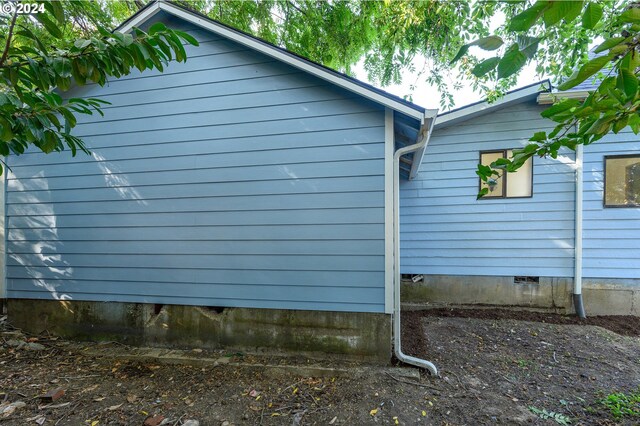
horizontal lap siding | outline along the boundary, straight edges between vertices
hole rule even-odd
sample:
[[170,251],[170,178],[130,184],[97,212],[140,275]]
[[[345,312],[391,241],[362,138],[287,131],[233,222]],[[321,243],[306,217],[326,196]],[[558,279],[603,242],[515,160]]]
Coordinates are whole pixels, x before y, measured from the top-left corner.
[[640,136],[634,135],[628,128],[616,135],[611,134],[584,149],[584,212],[583,216],[584,260],[583,276],[591,278],[618,278],[623,279],[640,278],[640,208],[603,208],[604,190],[604,157],[610,155],[640,154]]
[[428,145],[419,174],[415,180],[401,182],[400,220],[401,242],[401,273],[413,274],[510,276],[517,275],[568,277],[573,276],[574,212],[574,156],[566,153],[558,160],[535,158],[534,163],[534,175],[533,198],[496,199],[476,201],[478,178],[475,173],[479,159],[479,151],[514,148],[525,145],[534,132],[548,129],[551,125],[539,116],[541,108],[532,103],[525,103],[460,123],[448,128],[436,129]]
[[200,48],[187,47],[189,58],[186,64],[171,64],[164,73],[132,74],[102,87],[91,85],[76,89],[74,96],[99,97],[110,102],[103,118],[81,116],[76,131],[92,150],[94,156],[30,153],[10,159],[11,172],[7,182],[8,297],[121,301],[222,306],[376,312],[384,312],[384,113],[379,107],[235,43],[187,26],[186,30],[201,40]]

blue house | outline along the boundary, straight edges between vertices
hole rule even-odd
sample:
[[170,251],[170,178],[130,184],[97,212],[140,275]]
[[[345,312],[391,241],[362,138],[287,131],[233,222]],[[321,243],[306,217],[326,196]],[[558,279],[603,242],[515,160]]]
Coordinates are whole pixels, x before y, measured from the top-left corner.
[[46,329],[70,336],[117,339],[134,343],[292,349],[301,352],[326,352],[389,360],[391,355],[391,320],[394,309],[394,269],[394,160],[394,153],[402,154],[395,176],[407,177],[417,170],[437,112],[423,108],[173,4],[154,1],[118,29],[125,32],[160,21],[195,36],[201,46],[188,48],[188,62],[171,64],[162,72],[135,73],[109,82],[104,88],[94,84],[72,89],[68,96],[101,98],[110,102],[104,117],[82,116],[76,134],[86,142],[93,156],[72,158],[70,154],[50,155],[34,152],[9,158],[4,198],[6,269],[2,282],[12,320],[19,326],[36,331]]
[[538,115],[551,99],[546,86],[537,84],[514,91],[492,105],[481,103],[440,115],[394,96],[171,3],[155,1],[122,25],[123,32],[160,21],[197,37],[200,47],[187,46],[188,62],[171,64],[162,72],[135,73],[108,83],[74,88],[69,96],[97,97],[111,102],[103,117],[82,117],[76,132],[94,153],[89,157],[31,152],[11,158],[2,193],[5,240],[0,296],[6,298],[12,323],[34,332],[45,330],[67,336],[151,345],[278,349],[312,354],[322,352],[387,362],[394,347],[398,358],[435,370],[433,364],[403,355],[400,346],[400,273],[411,279],[403,287],[403,302],[521,305],[571,310],[574,282],[583,284],[587,313],[638,313],[637,288],[639,273],[638,157],[640,142],[630,133],[622,133],[585,149],[582,169],[573,152],[566,152],[557,160],[536,158],[519,172],[502,180],[484,200],[475,201],[479,185],[475,172],[477,162],[489,162],[524,144],[533,132],[552,126]]
[[574,303],[571,294],[582,294],[586,314],[640,314],[640,138],[628,128],[617,134],[610,134],[595,144],[562,153],[558,158],[536,158],[516,173],[501,180],[485,199],[475,200],[481,184],[475,172],[478,163],[489,164],[497,158],[509,155],[511,149],[525,146],[534,132],[553,129],[555,124],[539,115],[557,97],[584,98],[594,87],[591,82],[585,82],[570,92],[552,93],[547,81],[515,90],[496,103],[479,102],[438,116],[430,142],[416,178],[401,183],[401,271],[409,278],[404,285],[403,302],[511,305],[538,308],[554,308],[561,312],[572,312]]

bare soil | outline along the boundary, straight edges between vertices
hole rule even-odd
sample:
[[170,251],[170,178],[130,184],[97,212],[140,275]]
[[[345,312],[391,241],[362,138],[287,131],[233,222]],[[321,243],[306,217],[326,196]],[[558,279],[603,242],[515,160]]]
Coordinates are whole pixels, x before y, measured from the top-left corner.
[[[614,419],[599,401],[610,392],[635,392],[640,384],[640,327],[637,318],[595,318],[584,321],[553,315],[504,310],[455,310],[446,309],[403,313],[404,352],[425,357],[439,365],[441,376],[437,378],[424,374],[418,383],[374,368],[356,371],[349,377],[299,377],[285,372],[227,365],[212,367],[167,365],[153,362],[138,362],[86,355],[95,343],[76,344],[45,336],[27,336],[6,327],[0,336],[0,403],[0,425],[142,425],[149,415],[163,415],[166,424],[179,426],[191,419],[198,420],[200,425],[323,425],[400,424],[413,425],[558,424],[557,420],[543,419],[530,408],[556,413],[573,425],[634,425],[640,423],[638,418]],[[59,388],[66,390],[61,398],[51,403],[38,398],[47,392]],[[234,361],[259,362],[265,359],[244,354],[224,354]],[[10,414],[1,414],[2,408],[16,402],[27,403]],[[113,351],[126,355],[131,349],[111,343]],[[312,362],[302,359],[289,359],[290,364]]]

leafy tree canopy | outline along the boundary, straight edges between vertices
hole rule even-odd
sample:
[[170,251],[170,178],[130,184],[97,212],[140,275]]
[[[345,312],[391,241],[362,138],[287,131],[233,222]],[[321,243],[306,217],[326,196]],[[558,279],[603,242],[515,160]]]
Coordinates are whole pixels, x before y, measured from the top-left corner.
[[[77,121],[76,114],[102,114],[101,106],[108,102],[93,98],[76,98],[64,99],[58,92],[68,90],[73,84],[82,85],[92,82],[103,86],[109,77],[119,77],[130,73],[134,67],[140,70],[157,69],[161,71],[169,60],[185,61],[187,56],[182,42],[197,44],[196,40],[188,34],[168,29],[161,23],[153,24],[146,33],[138,29],[133,35],[107,31],[102,25],[111,22],[111,15],[98,7],[98,3],[46,1],[38,3],[37,13],[19,14],[18,4],[4,3],[9,13],[3,17],[2,40],[3,49],[0,58],[0,154],[6,156],[12,153],[19,155],[34,146],[46,153],[69,148],[74,156],[78,149],[89,153],[82,140],[70,134]],[[113,5],[110,9],[114,16],[120,9]]]

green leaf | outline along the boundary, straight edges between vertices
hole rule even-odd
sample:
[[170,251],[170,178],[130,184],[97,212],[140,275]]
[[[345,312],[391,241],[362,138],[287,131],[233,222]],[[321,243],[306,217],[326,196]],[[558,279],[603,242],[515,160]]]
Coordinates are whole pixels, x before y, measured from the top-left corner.
[[625,115],[615,122],[613,126],[613,132],[617,134],[618,133],[627,126],[629,118],[629,116]]
[[603,116],[595,121],[585,132],[585,134],[590,134],[599,135],[608,132],[611,126],[611,122],[616,118],[613,116]]
[[0,117],[0,140],[4,142],[6,142],[10,141],[13,137],[12,127],[10,121],[9,121],[3,117]]
[[541,116],[545,118],[550,118],[557,114],[568,110],[579,105],[580,101],[573,99],[569,99],[556,103],[550,107],[541,112]]
[[486,186],[485,188],[483,188],[478,192],[477,197],[476,199],[478,200],[482,198],[483,197],[488,194],[489,190]]
[[631,4],[629,9],[623,12],[619,17],[620,21],[627,23],[640,23],[640,9]]
[[532,59],[538,51],[538,44],[541,39],[538,37],[533,37],[521,35],[516,38],[516,41],[522,52],[528,59]]
[[628,116],[628,124],[636,135],[640,133],[640,115],[636,114],[632,114],[634,115]]
[[[543,16],[543,20],[546,27],[550,27],[561,21],[564,18],[571,13],[572,15],[575,13],[576,3],[581,7],[582,6],[578,2],[563,0],[551,1],[549,7],[544,10]],[[572,18],[575,19],[575,16]]]
[[168,28],[161,22],[156,22],[150,27],[148,32],[150,35],[154,35],[158,32],[160,32],[165,30]]
[[22,29],[21,30],[16,32],[16,34],[30,39],[34,41],[42,52],[46,54],[47,53],[47,49],[46,48],[42,42],[30,29],[26,27],[22,27]]
[[38,13],[33,15],[45,28],[53,37],[58,38],[62,38],[63,34],[58,25],[49,19],[48,15],[44,13]]
[[545,141],[547,138],[546,132],[542,131],[540,132],[536,132],[529,140],[533,142],[538,142]]
[[182,39],[194,46],[199,46],[199,43],[194,37],[187,33],[181,31],[175,30],[173,30],[174,33]]
[[584,1],[580,0],[570,0],[572,1],[568,1],[570,8],[568,12],[566,14],[564,18],[565,22],[569,23],[576,19],[579,15],[583,7],[584,3]]
[[468,45],[462,45],[459,50],[456,54],[454,58],[450,61],[450,65],[455,63],[456,62],[463,56],[468,52],[470,46]]
[[82,50],[91,44],[91,41],[89,40],[83,39],[79,39],[74,42],[74,46],[79,49]]
[[526,63],[527,59],[525,55],[519,50],[519,46],[517,44],[513,44],[507,51],[503,57],[498,64],[498,79],[505,78],[510,76],[518,72]]
[[596,53],[600,53],[604,51],[608,50],[626,40],[626,38],[624,37],[613,37],[606,40],[601,44],[593,51]]
[[608,54],[604,56],[597,57],[588,62],[584,65],[572,75],[569,79],[558,86],[558,90],[567,90],[572,88],[581,83],[598,72],[606,65],[610,62],[610,58]]
[[40,147],[43,152],[49,153],[55,150],[58,145],[58,140],[55,132],[49,130],[44,133],[44,140]]
[[71,128],[75,127],[76,123],[76,118],[73,113],[71,113],[66,107],[62,107],[58,109],[65,119],[67,125]]
[[549,5],[549,1],[537,1],[533,6],[529,8],[517,15],[513,17],[509,23],[508,30],[511,31],[529,31],[540,17]]
[[63,7],[61,2],[59,1],[54,0],[47,3],[51,6],[50,7],[51,11],[55,18],[59,24],[64,24],[65,22],[65,15]]
[[491,36],[485,37],[478,39],[470,45],[476,45],[484,50],[490,51],[495,50],[504,44],[503,39],[497,36],[493,35]]
[[588,3],[588,4],[583,14],[582,19],[582,26],[587,29],[593,29],[597,24],[603,16],[603,6],[596,2],[592,1]]
[[625,93],[628,98],[632,99],[636,96],[638,89],[638,79],[635,74],[628,70],[629,69],[621,68],[619,70],[617,82],[617,87]]
[[473,68],[472,73],[477,77],[481,77],[485,75],[489,72],[493,70],[498,64],[501,58],[498,57],[494,57],[485,60],[479,63]]

